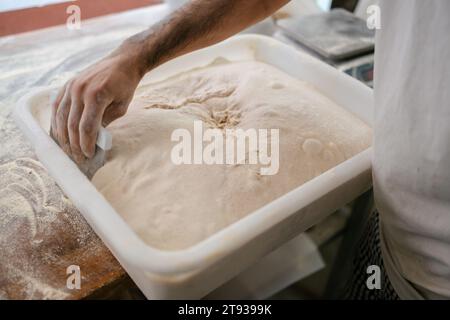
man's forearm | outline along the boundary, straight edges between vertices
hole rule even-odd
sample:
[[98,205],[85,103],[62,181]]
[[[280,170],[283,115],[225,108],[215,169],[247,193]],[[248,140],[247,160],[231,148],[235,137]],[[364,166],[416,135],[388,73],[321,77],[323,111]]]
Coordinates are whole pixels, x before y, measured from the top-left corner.
[[128,39],[123,46],[128,50],[135,50],[141,72],[144,73],[172,59],[195,50],[217,43],[239,32],[257,22],[267,17],[290,0],[192,0],[160,23],[143,32]]

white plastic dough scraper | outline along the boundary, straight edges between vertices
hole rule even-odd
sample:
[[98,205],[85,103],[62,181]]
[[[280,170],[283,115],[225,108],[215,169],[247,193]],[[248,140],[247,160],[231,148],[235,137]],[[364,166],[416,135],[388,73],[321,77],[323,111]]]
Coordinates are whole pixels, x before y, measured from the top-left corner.
[[[97,137],[96,144],[96,148],[94,156],[90,159],[86,159],[82,164],[77,164],[78,168],[89,178],[87,179],[92,179],[97,170],[101,168],[104,164],[106,159],[106,152],[112,148],[112,136],[104,127],[100,127]],[[50,136],[54,139],[51,133]]]
[[95,155],[90,159],[86,159],[82,164],[78,164],[79,169],[90,179],[93,177],[97,170],[101,168],[104,164],[106,159],[106,152],[112,148],[112,135],[104,127],[100,127],[97,137]]

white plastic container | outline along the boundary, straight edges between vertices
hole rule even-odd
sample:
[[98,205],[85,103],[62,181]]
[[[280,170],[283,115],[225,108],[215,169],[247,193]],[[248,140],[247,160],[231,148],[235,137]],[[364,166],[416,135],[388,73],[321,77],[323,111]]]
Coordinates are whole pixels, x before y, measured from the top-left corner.
[[[368,190],[371,185],[371,148],[361,153],[319,176],[192,247],[179,251],[165,252],[146,245],[133,231],[68,157],[46,133],[37,121],[35,107],[40,99],[49,99],[51,89],[36,89],[21,100],[14,113],[17,122],[34,147],[38,157],[65,193],[69,197],[147,297],[152,299],[175,298],[199,299],[238,274],[261,258]],[[295,77],[310,82],[330,98],[371,125],[372,91],[361,83],[329,66],[278,41],[264,36],[246,35],[235,37],[217,45],[174,60],[151,72],[142,82],[146,83],[160,80],[183,71],[208,64],[218,56],[234,61],[255,59],[273,65]]]

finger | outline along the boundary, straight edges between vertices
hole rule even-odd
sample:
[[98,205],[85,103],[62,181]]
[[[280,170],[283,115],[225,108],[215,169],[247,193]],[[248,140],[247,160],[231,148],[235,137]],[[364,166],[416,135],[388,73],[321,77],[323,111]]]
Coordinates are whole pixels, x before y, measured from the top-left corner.
[[70,110],[71,101],[70,88],[69,85],[62,99],[57,111],[56,116],[56,138],[61,148],[70,156],[70,144],[69,140],[68,133],[67,123]]
[[127,108],[125,104],[119,103],[111,103],[106,109],[104,113],[102,121],[102,125],[105,127],[115,120],[125,115],[126,113]]
[[66,88],[66,83],[58,92],[58,93],[55,100],[53,101],[52,102],[52,110],[51,123],[50,134],[51,136],[56,138],[57,126],[56,116],[59,105],[64,95]]
[[68,133],[71,152],[73,158],[77,163],[81,163],[84,159],[84,155],[81,149],[80,142],[79,128],[84,106],[79,97],[73,97],[68,118]]
[[92,99],[86,100],[81,119],[79,128],[80,132],[80,146],[83,153],[87,158],[92,158],[95,152],[95,148],[98,131],[101,124],[104,112],[106,108],[110,103],[103,102],[103,104],[99,104]]

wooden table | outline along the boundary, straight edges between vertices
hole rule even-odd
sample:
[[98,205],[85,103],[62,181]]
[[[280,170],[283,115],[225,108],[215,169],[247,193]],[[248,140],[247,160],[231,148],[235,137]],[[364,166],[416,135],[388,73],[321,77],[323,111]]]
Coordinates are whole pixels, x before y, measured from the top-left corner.
[[[37,159],[31,147],[19,131],[11,117],[11,111],[18,99],[32,87],[63,84],[76,71],[90,64],[118,45],[123,39],[145,28],[163,17],[167,12],[166,6],[159,5],[82,22],[81,30],[69,30],[62,26],[15,36],[0,38],[0,299],[71,299],[117,297],[122,298],[143,297],[123,269],[77,210],[61,191]],[[67,289],[67,268],[72,265],[80,266],[81,289]]]

